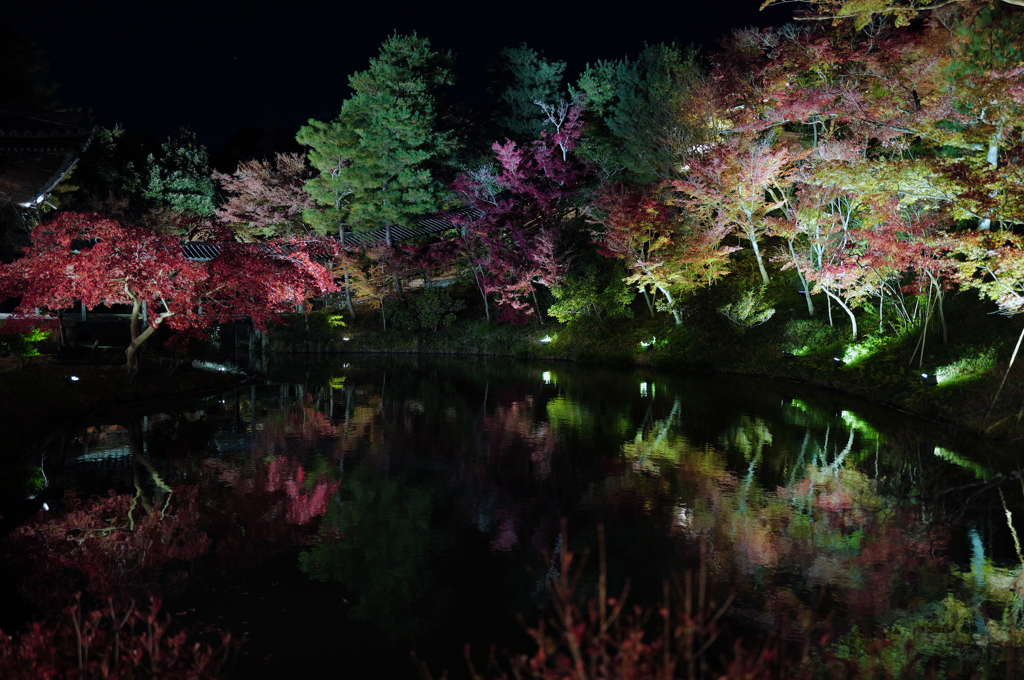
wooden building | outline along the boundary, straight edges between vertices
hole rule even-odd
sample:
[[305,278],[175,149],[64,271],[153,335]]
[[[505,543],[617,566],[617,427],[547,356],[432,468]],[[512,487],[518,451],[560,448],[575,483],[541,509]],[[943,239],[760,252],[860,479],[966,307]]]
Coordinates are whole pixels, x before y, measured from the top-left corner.
[[26,208],[38,206],[61,180],[73,169],[95,133],[90,114],[79,112],[45,112],[26,110],[0,104],[0,202]]

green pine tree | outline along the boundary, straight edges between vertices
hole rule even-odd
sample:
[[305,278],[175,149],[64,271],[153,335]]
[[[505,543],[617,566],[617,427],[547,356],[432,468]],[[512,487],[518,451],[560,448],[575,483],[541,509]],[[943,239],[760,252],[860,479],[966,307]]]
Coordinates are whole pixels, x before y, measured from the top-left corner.
[[215,185],[211,176],[208,151],[198,142],[194,133],[186,128],[180,128],[178,135],[162,145],[162,153],[158,159],[151,153],[147,160],[149,182],[143,193],[146,199],[201,217],[212,216],[215,210]]
[[682,50],[674,45],[659,44],[646,47],[636,60],[602,61],[587,66],[574,91],[576,97],[583,95],[587,103],[589,126],[580,154],[598,168],[606,179],[626,179],[641,184],[678,177],[686,159],[701,142],[705,141],[710,130],[697,112],[702,108],[696,105],[703,76],[695,50]]
[[338,118],[330,123],[312,120],[298,132],[297,141],[311,147],[309,158],[320,174],[305,187],[324,209],[305,217],[319,232],[344,232],[346,226],[360,233],[383,228],[390,245],[393,225],[412,227],[421,216],[437,210],[441,201],[441,187],[432,176],[429,164],[452,149],[453,133],[437,130],[437,101],[440,88],[452,83],[450,52],[442,55],[432,50],[428,39],[395,34],[383,43],[378,57],[370,60],[370,67],[348,78],[353,94],[343,104]]
[[542,130],[550,129],[547,118],[536,101],[551,105],[557,103],[566,63],[562,61],[550,61],[524,43],[519,47],[503,49],[500,53],[497,66],[492,71],[493,82],[488,88],[499,104],[495,122],[503,133],[519,141],[530,141],[537,138]]

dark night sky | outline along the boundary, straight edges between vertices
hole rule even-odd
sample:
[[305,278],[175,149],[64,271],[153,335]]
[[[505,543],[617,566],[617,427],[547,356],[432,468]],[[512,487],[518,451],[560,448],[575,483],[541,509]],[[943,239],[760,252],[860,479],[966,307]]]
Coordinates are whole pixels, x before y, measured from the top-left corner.
[[792,4],[758,13],[759,0],[716,0],[661,2],[643,0],[494,3],[490,1],[422,2],[364,0],[327,2],[284,0],[271,4],[183,0],[179,2],[35,2],[12,0],[0,15],[0,20],[42,48],[49,63],[50,79],[60,84],[57,96],[64,105],[91,107],[102,124],[120,123],[128,129],[148,129],[162,138],[182,125],[189,125],[210,148],[218,147],[231,132],[273,120],[289,131],[313,117],[334,117],[348,93],[347,75],[365,67],[384,39],[396,30],[429,36],[435,48],[456,52],[457,97],[480,96],[486,63],[497,50],[526,41],[549,57],[568,61],[568,77],[573,80],[588,61],[636,55],[644,44],[673,41],[710,48],[732,28],[785,23],[791,14]]

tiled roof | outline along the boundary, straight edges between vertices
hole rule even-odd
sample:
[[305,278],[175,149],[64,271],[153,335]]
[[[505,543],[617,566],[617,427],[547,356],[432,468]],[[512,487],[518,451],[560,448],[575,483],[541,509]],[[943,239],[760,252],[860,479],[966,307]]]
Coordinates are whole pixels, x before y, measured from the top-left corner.
[[[463,208],[446,215],[423,218],[417,223],[418,229],[414,230],[399,226],[391,226],[392,242],[409,240],[418,237],[460,228],[456,221],[479,218],[482,214],[479,210],[472,208]],[[384,244],[386,240],[386,231],[382,228],[371,232],[361,233],[345,232],[345,246],[370,247]]]
[[[461,228],[455,221],[461,218],[472,219],[480,217],[483,213],[473,208],[464,208],[450,215],[438,217],[425,218],[419,221],[417,230],[413,230],[403,227],[391,227],[393,242],[401,241]],[[219,255],[221,248],[217,243],[198,241],[180,241],[179,246],[187,259],[198,261],[212,260]],[[345,233],[345,245],[352,247],[370,247],[384,244],[385,240],[384,230],[380,229],[366,234]],[[95,238],[72,241],[72,249],[79,250],[90,248],[98,242]],[[285,245],[283,250],[289,253],[289,246]],[[336,241],[337,237],[330,237]]]
[[34,204],[68,174],[77,162],[79,155],[89,144],[95,129],[88,114],[79,113],[23,111],[4,106],[0,111],[0,201],[23,205]]
[[193,260],[207,260],[215,258],[220,253],[220,248],[215,244],[197,241],[182,241],[180,246],[186,258]]

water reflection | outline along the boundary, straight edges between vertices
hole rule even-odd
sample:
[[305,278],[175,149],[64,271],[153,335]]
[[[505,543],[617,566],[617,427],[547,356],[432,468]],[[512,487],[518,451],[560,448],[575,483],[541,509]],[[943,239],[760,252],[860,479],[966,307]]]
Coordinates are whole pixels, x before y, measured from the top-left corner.
[[[277,366],[266,384],[156,413],[128,412],[68,434],[25,455],[47,463],[25,478],[21,494],[59,488],[66,502],[22,525],[4,544],[4,553],[21,567],[16,586],[42,611],[57,611],[77,589],[96,599],[187,595],[191,588],[282,555],[296,554],[305,579],[344,584],[347,614],[397,640],[433,636],[457,654],[466,638],[491,630],[477,622],[530,611],[546,600],[544,584],[559,547],[559,518],[567,516],[578,547],[594,543],[599,521],[608,527],[609,588],[616,590],[631,575],[636,599],[656,603],[662,577],[693,567],[704,544],[714,587],[738,595],[728,615],[735,626],[765,630],[809,610],[831,619],[851,650],[863,631],[883,630],[934,650],[968,657],[985,644],[1005,644],[1022,627],[1020,549],[1013,521],[1021,515],[1024,498],[1017,469],[975,442],[944,437],[936,428],[813,393],[756,382],[577,368],[457,361],[349,361],[343,364]],[[326,614],[308,624],[319,628],[340,625]],[[258,645],[274,647],[272,635]],[[342,605],[324,601],[327,612]]]

